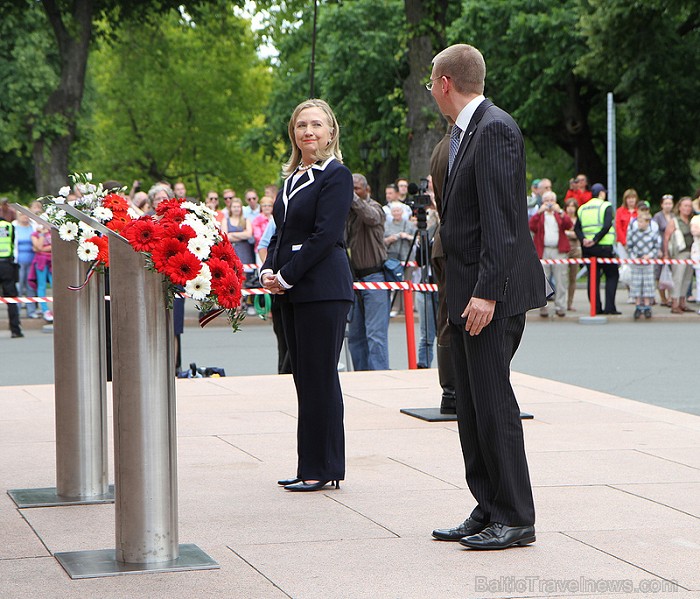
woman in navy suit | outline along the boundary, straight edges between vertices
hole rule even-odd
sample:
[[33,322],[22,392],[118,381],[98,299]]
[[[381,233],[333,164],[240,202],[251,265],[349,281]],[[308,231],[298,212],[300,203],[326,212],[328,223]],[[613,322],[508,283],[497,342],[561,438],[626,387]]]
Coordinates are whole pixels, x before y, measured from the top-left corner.
[[352,277],[344,244],[345,224],[353,197],[353,184],[351,172],[343,165],[339,142],[339,125],[331,109],[323,100],[311,99],[297,105],[288,126],[292,149],[290,160],[284,166],[285,182],[276,199],[273,210],[276,232],[269,245],[267,258],[261,270],[261,280],[264,287],[280,296],[282,318],[298,400],[298,461],[296,477],[278,481],[289,491],[316,491],[333,482],[337,488],[345,473],[343,402],[337,370],[337,364],[344,337],[346,318],[353,299]]

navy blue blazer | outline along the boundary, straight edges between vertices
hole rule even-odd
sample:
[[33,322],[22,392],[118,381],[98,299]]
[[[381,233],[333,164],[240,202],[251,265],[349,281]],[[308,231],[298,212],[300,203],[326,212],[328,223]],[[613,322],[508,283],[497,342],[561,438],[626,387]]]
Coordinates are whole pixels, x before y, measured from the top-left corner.
[[331,300],[353,301],[352,276],[344,243],[345,225],[353,198],[353,182],[351,172],[335,158],[330,158],[321,164],[315,164],[300,176],[296,184],[292,185],[293,175],[287,178],[275,201],[273,213],[277,229],[270,242],[267,258],[261,270],[270,269],[274,272],[279,271],[283,279],[293,287],[285,292],[289,302],[305,302]]
[[536,253],[528,226],[526,197],[525,154],[522,134],[512,117],[485,99],[477,108],[465,132],[451,171],[445,181],[440,234],[446,259],[447,301],[450,322],[463,325],[466,321],[461,315],[472,296],[497,301],[493,317],[503,319],[546,304],[544,273]]

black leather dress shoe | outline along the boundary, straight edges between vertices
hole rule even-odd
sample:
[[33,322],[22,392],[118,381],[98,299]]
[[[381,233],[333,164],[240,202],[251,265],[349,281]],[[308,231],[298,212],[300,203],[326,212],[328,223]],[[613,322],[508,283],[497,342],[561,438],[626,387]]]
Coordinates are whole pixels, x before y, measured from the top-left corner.
[[508,548],[512,546],[523,546],[535,542],[536,539],[534,526],[521,526],[513,527],[498,523],[491,523],[479,533],[464,538],[460,540],[460,544],[473,549],[488,550],[495,550]]
[[444,541],[458,541],[465,537],[479,533],[488,525],[468,517],[463,523],[453,528],[445,529],[437,529],[432,532],[432,536],[436,539]]
[[329,483],[333,484],[336,489],[340,488],[339,487],[339,481],[337,480],[331,481],[328,480],[324,481],[320,481],[313,483],[309,483],[304,481],[300,481],[296,483],[284,486],[286,490],[298,492],[308,492],[321,490]]
[[277,481],[277,484],[281,486],[285,486],[297,483],[301,481],[301,479],[299,478],[292,478],[288,479],[282,479]]

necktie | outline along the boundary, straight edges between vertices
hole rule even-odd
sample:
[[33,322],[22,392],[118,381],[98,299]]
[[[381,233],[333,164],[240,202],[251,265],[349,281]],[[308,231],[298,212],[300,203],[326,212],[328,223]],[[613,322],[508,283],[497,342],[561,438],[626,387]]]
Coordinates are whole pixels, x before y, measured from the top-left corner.
[[459,148],[460,142],[460,136],[462,131],[458,126],[454,125],[451,132],[449,152],[448,167],[448,175],[451,170],[457,153]]

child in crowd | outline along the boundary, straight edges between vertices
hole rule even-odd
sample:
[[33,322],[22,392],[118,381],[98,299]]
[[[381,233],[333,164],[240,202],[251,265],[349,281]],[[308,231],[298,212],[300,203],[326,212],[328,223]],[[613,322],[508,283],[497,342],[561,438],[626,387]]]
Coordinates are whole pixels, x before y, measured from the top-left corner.
[[[690,252],[690,258],[696,261],[700,261],[700,214],[697,214],[691,218],[689,225],[691,234],[693,237],[693,241]],[[696,283],[695,298],[696,304],[700,303],[700,262],[692,266],[695,271]],[[700,310],[698,310],[698,314],[700,314]]]
[[[635,223],[629,227],[626,246],[629,258],[646,259],[654,259],[658,257],[661,246],[661,241],[657,229],[651,227],[651,217],[648,210],[639,212]],[[633,319],[638,320],[643,314],[646,319],[652,318],[651,305],[654,298],[656,285],[654,274],[654,268],[652,264],[631,264],[632,277],[630,287],[630,297],[635,298],[636,306]]]

